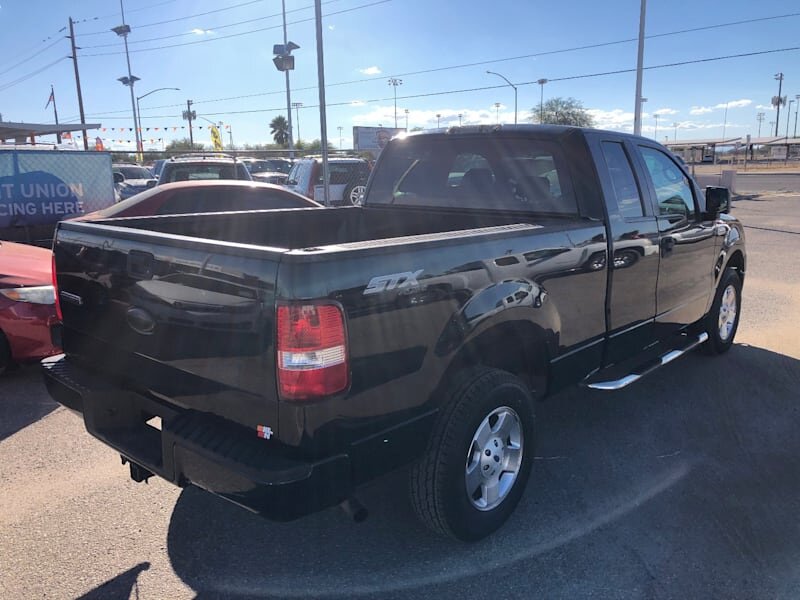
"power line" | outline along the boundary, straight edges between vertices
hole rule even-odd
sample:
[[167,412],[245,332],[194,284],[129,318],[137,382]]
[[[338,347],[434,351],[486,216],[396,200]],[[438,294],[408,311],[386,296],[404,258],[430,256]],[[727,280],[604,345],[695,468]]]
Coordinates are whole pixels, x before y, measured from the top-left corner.
[[25,59],[0,72],[0,76],[11,71],[35,58],[60,43],[62,43],[64,38],[60,38],[55,41],[39,51]]
[[[229,24],[214,26],[212,31],[216,31],[264,20],[281,17],[283,13],[277,13],[269,15],[245,20]],[[197,35],[194,31],[138,40],[130,40],[129,45],[144,43]],[[110,43],[88,46],[83,46],[83,49],[92,49],[110,47],[117,47],[117,44]],[[313,9],[313,4],[305,7],[289,10],[287,14]],[[340,0],[329,0],[321,3],[324,5],[342,1]]]
[[0,92],[10,88],[29,79],[34,76],[52,67],[62,61],[67,59],[69,57],[62,57],[34,71],[15,80],[5,84],[0,85]]
[[6,58],[8,58],[9,62],[19,57],[28,55],[31,52],[39,49],[41,45],[49,41],[58,35],[58,41],[62,40],[63,36],[59,35],[64,32],[66,28],[64,27],[57,32],[52,34],[35,45],[26,50],[10,56]]
[[[281,25],[277,25],[223,36],[216,36],[211,38],[189,42],[151,47],[135,50],[130,50],[130,54],[179,47],[213,42],[271,30],[281,28]],[[355,7],[327,13],[325,17],[343,14],[370,7],[390,2],[393,0],[378,0],[373,2]],[[124,52],[104,52],[106,53],[84,54],[83,57],[93,57],[117,55],[124,54]],[[309,22],[314,22],[315,18],[314,16],[289,23],[291,25],[299,24]]]
[[[132,29],[140,29],[175,22],[226,11],[266,1],[267,0],[247,0],[249,1],[226,7],[191,15],[186,15],[162,21],[137,25],[132,25]],[[84,33],[81,34],[84,36],[89,36],[109,33],[106,29],[103,31],[99,31]],[[107,17],[96,17],[93,19],[109,18],[112,16],[120,16],[118,15],[110,15]],[[161,4],[165,4],[168,2],[164,2]]]

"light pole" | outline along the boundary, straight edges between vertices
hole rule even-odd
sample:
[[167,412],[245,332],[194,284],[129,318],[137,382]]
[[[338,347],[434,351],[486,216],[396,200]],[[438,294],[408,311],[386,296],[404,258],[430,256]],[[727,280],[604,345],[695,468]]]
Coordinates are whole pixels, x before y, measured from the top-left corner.
[[437,120],[437,128],[440,128],[440,120],[441,114],[439,113],[436,114]]
[[757,113],[758,131],[758,136],[760,139],[761,130],[761,126],[763,122],[765,117],[765,113],[761,112]]
[[463,125],[462,124],[462,118],[463,114],[461,113],[459,113],[458,116],[459,122],[459,126]]
[[790,100],[789,100],[788,104],[787,113],[786,138],[788,139],[788,135],[789,131],[791,116],[791,105],[796,101],[794,99]]
[[397,87],[403,83],[401,79],[395,78],[388,78],[388,85],[393,86],[394,96],[394,126],[397,130]]
[[673,124],[674,130],[674,136],[673,141],[676,142],[677,138],[677,130],[679,126],[679,124],[678,122],[674,122]]
[[343,128],[342,126],[338,126],[337,128],[339,133],[339,148],[341,151],[342,147],[342,134]]
[[406,132],[408,132],[409,121],[409,109],[404,109],[406,123],[405,124]]
[[780,113],[780,108],[781,104],[786,102],[781,96],[782,92],[782,83],[784,79],[784,74],[781,72],[775,74],[774,79],[778,81],[779,83],[778,95],[772,99],[772,105],[776,107],[777,111],[776,113],[775,130],[775,137],[778,137],[779,133],[778,132]]
[[543,89],[545,84],[549,81],[543,77],[535,82],[540,85],[540,119],[539,123],[544,125],[543,100]]
[[654,138],[657,142],[658,121],[659,115],[656,113],[654,113],[655,125]]
[[643,65],[646,14],[646,0],[641,0],[640,11],[640,17],[638,43],[637,63],[636,76],[635,103],[634,130],[634,135],[641,135],[642,103],[642,93]]
[[497,102],[493,104],[496,109],[496,113],[497,117],[496,116],[497,121],[496,121],[498,125],[499,123],[499,109],[501,105],[501,103]]
[[727,122],[728,102],[726,102],[725,107],[724,120],[722,136],[723,142],[725,138],[725,137]]
[[295,108],[296,117],[297,125],[297,139],[299,142],[301,138],[300,133],[299,107],[303,107],[303,102],[292,102],[291,107]]
[[170,87],[164,87],[162,88],[158,88],[146,93],[141,96],[137,96],[136,99],[137,126],[141,135],[142,128],[141,121],[141,115],[140,111],[139,102],[141,99],[154,93],[159,91],[168,90],[180,91],[180,88]]
[[795,120],[793,136],[793,138],[797,138],[797,128],[798,112],[798,108],[800,108],[800,94],[799,94],[795,96],[796,101]]
[[517,124],[517,100],[518,94],[517,96],[518,91],[516,86],[512,83],[504,76],[496,72],[486,70],[486,73],[495,75],[501,78],[510,86],[514,89],[515,103],[515,119],[514,124]]
[[131,30],[130,26],[125,23],[123,0],[120,0],[120,7],[123,24],[111,29],[114,33],[123,38],[125,51],[128,75],[117,80],[130,88],[130,94],[131,100],[137,157],[142,150],[141,145],[141,141],[138,129],[138,125],[137,112],[135,100],[134,83],[140,79],[132,75],[127,41],[127,37]]

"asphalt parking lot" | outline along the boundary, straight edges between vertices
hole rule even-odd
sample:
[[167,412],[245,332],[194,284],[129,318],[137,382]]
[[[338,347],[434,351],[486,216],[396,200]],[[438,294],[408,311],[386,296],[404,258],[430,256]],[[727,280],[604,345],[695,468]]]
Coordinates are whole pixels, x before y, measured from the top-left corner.
[[417,523],[405,494],[405,473],[399,472],[369,486],[360,497],[372,514],[364,524],[353,524],[336,508],[287,524],[270,523],[196,489],[181,490],[155,478],[147,485],[133,483],[114,452],[87,435],[78,418],[49,400],[35,368],[21,369],[0,382],[0,598],[210,598],[373,597],[640,598],[800,598],[800,412],[800,262],[800,195],[780,192],[741,198],[734,203],[734,213],[746,223],[749,259],[737,345],[719,359],[695,354],[674,362],[638,384],[615,394],[573,388],[539,406],[538,460],[528,489],[513,519],[493,537],[471,546],[439,539]]

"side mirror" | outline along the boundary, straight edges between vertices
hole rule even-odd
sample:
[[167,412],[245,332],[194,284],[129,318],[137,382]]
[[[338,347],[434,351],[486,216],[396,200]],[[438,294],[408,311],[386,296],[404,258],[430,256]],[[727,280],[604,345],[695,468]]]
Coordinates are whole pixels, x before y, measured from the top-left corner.
[[706,215],[710,218],[715,218],[722,213],[728,213],[730,209],[730,193],[728,188],[720,187],[714,187],[710,186],[705,189],[706,197]]
[[157,183],[157,181],[156,179],[152,179],[147,181],[146,186],[149,189],[155,187]]
[[120,172],[113,172],[113,179],[115,184],[119,184],[125,181],[125,176]]

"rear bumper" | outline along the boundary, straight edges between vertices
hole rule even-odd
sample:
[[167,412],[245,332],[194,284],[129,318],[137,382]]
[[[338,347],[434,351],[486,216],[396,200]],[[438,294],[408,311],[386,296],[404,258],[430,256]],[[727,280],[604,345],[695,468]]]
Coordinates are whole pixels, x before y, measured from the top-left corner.
[[[312,462],[274,455],[275,442],[258,438],[251,431],[221,418],[179,408],[128,390],[69,361],[67,357],[60,355],[42,361],[45,383],[52,398],[82,415],[88,432],[121,453],[126,459],[179,486],[193,484],[263,516],[282,521],[294,519],[339,503],[352,494],[351,458],[343,454]],[[157,416],[161,418],[160,431],[146,422]]]

